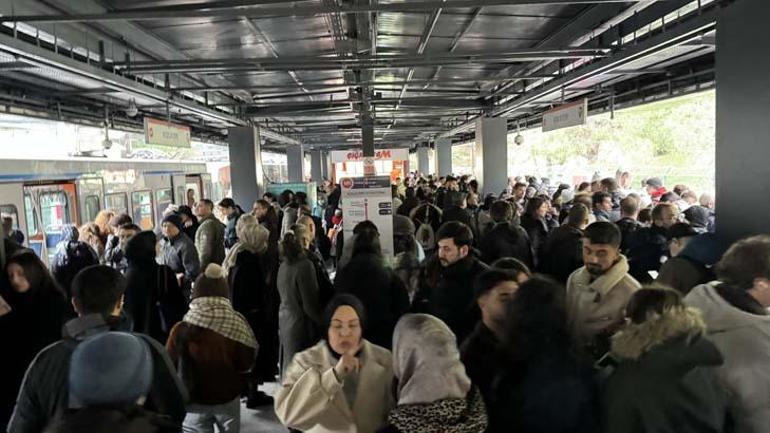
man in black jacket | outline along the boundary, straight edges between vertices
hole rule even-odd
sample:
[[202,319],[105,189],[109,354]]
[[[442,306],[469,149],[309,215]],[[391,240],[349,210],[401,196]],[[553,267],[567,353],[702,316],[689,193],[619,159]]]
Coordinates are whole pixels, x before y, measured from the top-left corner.
[[554,230],[542,250],[539,262],[540,266],[539,272],[550,275],[562,284],[566,284],[568,278],[573,272],[583,266],[583,258],[582,243],[583,231],[588,225],[589,210],[584,204],[576,203],[570,210],[565,224]]
[[[8,430],[15,433],[41,433],[55,416],[69,408],[68,379],[71,355],[80,342],[91,336],[111,331],[125,331],[131,328],[119,318],[126,283],[124,278],[116,269],[98,265],[84,269],[73,280],[73,304],[80,317],[66,323],[64,327],[64,339],[46,348],[37,355],[27,371]],[[166,415],[180,429],[186,414],[185,401],[187,396],[184,386],[176,376],[165,348],[151,338],[140,334],[136,334],[147,344],[152,354],[153,366],[153,382],[144,408],[161,415]]]
[[469,226],[459,222],[450,222],[443,225],[437,233],[438,244],[437,253],[428,260],[415,303],[415,310],[432,314],[445,322],[455,334],[459,344],[472,331],[481,316],[478,307],[474,302],[473,281],[476,276],[489,268],[474,256],[472,248],[473,236]]
[[517,212],[515,207],[507,201],[500,200],[493,203],[490,208],[490,216],[496,225],[482,237],[478,245],[481,252],[481,260],[486,263],[492,263],[498,259],[506,257],[516,258],[532,269],[533,263],[532,250],[528,234],[522,227],[515,223]]
[[673,203],[660,203],[653,209],[652,214],[653,223],[651,227],[637,230],[631,238],[629,246],[628,255],[630,269],[629,274],[642,284],[649,284],[657,277],[657,273],[669,252],[667,234],[668,228],[678,222],[679,211]]

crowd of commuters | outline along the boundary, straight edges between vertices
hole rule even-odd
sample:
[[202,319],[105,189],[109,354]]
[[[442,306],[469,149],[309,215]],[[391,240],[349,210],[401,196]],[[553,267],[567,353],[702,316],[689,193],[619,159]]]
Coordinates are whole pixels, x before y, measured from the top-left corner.
[[[0,333],[7,343],[0,399],[0,427],[12,433],[71,432],[240,432],[241,401],[249,408],[271,408],[289,430],[319,433],[627,432],[760,433],[770,424],[770,355],[770,235],[746,238],[725,249],[715,232],[714,200],[678,185],[670,192],[659,178],[646,179],[640,192],[633,191],[628,173],[577,185],[550,185],[547,179],[514,178],[504,192],[480,196],[479,184],[470,177],[408,175],[394,184],[393,257],[382,254],[382,229],[368,220],[346,228],[339,185],[325,181],[314,204],[304,192],[266,193],[247,213],[230,197],[216,204],[206,199],[168,207],[156,232],[142,230],[127,216],[103,211],[92,224],[64,227],[49,265],[18,243],[24,239],[5,227],[0,251]],[[279,381],[274,397],[265,392],[264,384]]]

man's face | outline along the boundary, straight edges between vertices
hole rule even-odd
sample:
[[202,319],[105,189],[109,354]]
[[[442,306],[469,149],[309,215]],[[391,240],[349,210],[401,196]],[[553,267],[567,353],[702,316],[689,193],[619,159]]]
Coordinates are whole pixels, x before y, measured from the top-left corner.
[[674,206],[666,206],[662,211],[660,220],[654,222],[659,226],[667,229],[678,222],[678,212]]
[[267,208],[263,207],[261,204],[257,203],[254,206],[253,211],[253,215],[258,219],[264,218],[264,217],[267,213]]
[[515,281],[504,281],[495,286],[492,290],[481,296],[477,301],[484,317],[489,319],[495,323],[502,324],[505,318],[507,304],[516,291],[519,289],[519,283]]
[[654,187],[650,185],[646,185],[645,187],[645,191],[650,195],[651,195],[657,191],[657,188]]
[[458,181],[452,180],[446,182],[446,188],[451,191],[459,191]]
[[669,250],[671,257],[676,257],[686,246],[691,238],[689,237],[683,237],[681,238],[674,238],[669,241]]
[[209,205],[204,202],[198,202],[195,206],[195,211],[196,215],[202,218],[204,218],[212,214],[212,209]]
[[218,206],[219,211],[224,217],[228,217],[236,210],[233,208],[226,207],[220,206]]
[[599,209],[608,212],[612,210],[612,199],[609,197],[605,197],[602,201],[602,202],[598,204]]
[[603,275],[616,263],[619,258],[619,247],[608,244],[592,244],[588,238],[583,238],[583,258],[585,266],[589,273],[595,276]]
[[168,238],[172,238],[176,237],[179,233],[180,231],[178,227],[174,224],[169,222],[166,222],[162,223],[162,234]]
[[524,198],[526,191],[526,187],[522,186],[518,187],[513,190],[514,196],[516,200],[520,200]]
[[453,264],[467,256],[469,252],[469,246],[464,246],[458,247],[452,238],[448,238],[446,239],[442,239],[438,241],[438,256],[442,266],[447,267]]
[[122,250],[124,250],[127,243],[130,238],[137,234],[136,230],[121,228],[118,231],[119,245]]

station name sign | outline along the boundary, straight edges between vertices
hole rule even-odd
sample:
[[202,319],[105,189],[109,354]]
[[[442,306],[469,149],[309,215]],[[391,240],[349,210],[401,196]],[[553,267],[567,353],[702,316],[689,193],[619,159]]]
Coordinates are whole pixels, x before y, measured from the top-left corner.
[[547,132],[569,127],[577,126],[586,124],[588,112],[587,99],[583,99],[576,102],[565,104],[548,111],[543,114],[542,131]]
[[[375,150],[374,160],[397,160],[404,161],[409,159],[409,153],[408,149],[383,149],[381,150]],[[332,151],[330,156],[333,163],[338,163],[356,161],[364,161],[365,158],[362,151]]]
[[147,144],[185,148],[191,148],[191,136],[190,127],[153,118],[144,117],[145,140]]

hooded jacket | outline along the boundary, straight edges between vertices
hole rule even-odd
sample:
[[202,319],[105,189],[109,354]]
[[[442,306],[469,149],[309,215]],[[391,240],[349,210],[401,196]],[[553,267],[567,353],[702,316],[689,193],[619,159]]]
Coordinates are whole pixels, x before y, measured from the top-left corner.
[[99,264],[99,258],[96,253],[89,245],[84,242],[79,241],[79,233],[77,227],[73,225],[67,225],[62,229],[60,242],[56,246],[54,257],[51,263],[51,271],[56,280],[69,296],[71,296],[71,283],[77,273],[86,267]]
[[766,367],[770,361],[770,316],[753,314],[737,308],[728,302],[718,293],[717,283],[696,286],[685,298],[686,303],[701,310],[708,330],[707,334],[724,356],[724,364],[718,368],[718,376],[730,395],[730,411],[734,433],[755,433],[766,432],[770,421],[770,370]]
[[712,266],[718,262],[725,249],[714,234],[704,234],[693,237],[684,249],[676,256],[671,258],[662,265],[656,282],[673,288],[685,295],[693,288],[698,285],[710,282],[716,279]]
[[569,278],[567,282],[567,311],[568,321],[573,333],[581,343],[589,347],[595,356],[601,356],[608,348],[608,338],[623,321],[625,306],[630,298],[641,286],[632,276],[628,274],[629,266],[625,257],[621,255],[619,261],[603,274],[594,279],[585,266],[575,271]]
[[621,362],[606,382],[602,404],[603,431],[607,433],[718,433],[723,431],[727,406],[727,394],[717,378],[717,369],[723,362],[723,357],[715,345],[703,336],[705,328],[700,312],[692,308],[669,310],[641,324],[630,324],[621,329],[612,339],[612,354]]

